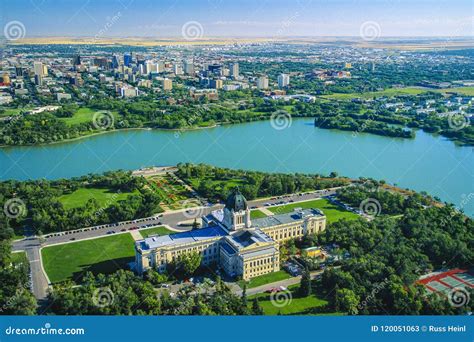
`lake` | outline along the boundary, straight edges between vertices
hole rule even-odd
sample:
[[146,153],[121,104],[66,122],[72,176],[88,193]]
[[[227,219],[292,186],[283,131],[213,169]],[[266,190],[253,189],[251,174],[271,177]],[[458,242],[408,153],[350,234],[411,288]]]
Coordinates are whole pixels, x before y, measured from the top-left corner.
[[133,130],[113,132],[65,143],[42,146],[0,148],[0,179],[51,179],[64,178],[118,169],[136,169],[147,166],[175,165],[180,162],[205,163],[224,167],[287,173],[295,172],[328,174],[334,170],[340,175],[356,178],[361,176],[385,180],[389,183],[419,191],[425,191],[457,206],[470,215],[474,216],[474,155],[472,147],[460,147],[444,138],[419,131],[413,140],[314,128],[312,119],[294,119],[290,127],[280,130],[275,129],[269,121],[264,121],[182,132],[155,130]]

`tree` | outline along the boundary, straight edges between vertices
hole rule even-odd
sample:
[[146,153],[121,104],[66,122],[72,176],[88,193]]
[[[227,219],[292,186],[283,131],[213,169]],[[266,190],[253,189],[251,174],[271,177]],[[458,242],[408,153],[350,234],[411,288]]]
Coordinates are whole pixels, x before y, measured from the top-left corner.
[[255,315],[263,315],[264,313],[264,312],[259,303],[257,298],[254,298],[252,305],[252,314]]
[[191,276],[197,270],[200,265],[202,260],[202,256],[200,253],[194,252],[192,253],[187,253],[180,255],[176,263],[175,264],[178,270],[182,271],[184,276],[187,277]]
[[357,314],[358,312],[358,307],[360,299],[352,290],[343,288],[345,289],[340,289],[336,290],[336,302],[337,300],[339,310],[341,310],[350,314]]
[[300,296],[305,297],[309,296],[311,293],[311,276],[309,268],[307,265],[303,273],[300,284],[299,291]]

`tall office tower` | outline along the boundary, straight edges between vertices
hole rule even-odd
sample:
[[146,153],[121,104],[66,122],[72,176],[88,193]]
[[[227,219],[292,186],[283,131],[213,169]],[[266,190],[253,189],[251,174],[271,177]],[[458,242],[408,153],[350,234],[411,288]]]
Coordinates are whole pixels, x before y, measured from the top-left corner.
[[15,66],[15,73],[17,77],[22,77],[24,73],[24,72],[23,68],[19,66]]
[[172,90],[172,80],[167,78],[163,79],[162,86],[163,84],[163,90],[167,91],[168,90]]
[[43,76],[44,71],[43,64],[42,62],[34,62],[33,66],[34,70],[34,74],[38,76]]
[[40,75],[39,74],[35,74],[34,78],[35,84],[41,86],[43,83],[43,77]]
[[183,70],[181,65],[177,63],[175,63],[173,67],[173,68],[175,75],[181,75],[183,74]]
[[132,55],[130,54],[124,54],[124,65],[128,67],[129,66],[132,64]]
[[278,76],[278,84],[279,88],[283,88],[288,86],[290,81],[289,79],[289,75],[283,73]]
[[185,74],[190,75],[194,75],[194,65],[192,60],[185,60],[184,63],[184,70]]
[[239,75],[239,64],[237,63],[232,63],[230,66],[230,74],[233,78],[237,78]]
[[48,76],[48,69],[47,65],[43,65],[43,76]]
[[257,88],[260,89],[267,89],[269,84],[269,81],[267,76],[262,76],[257,79]]
[[161,62],[156,63],[156,72],[161,73],[162,71],[163,73],[165,69],[165,65],[164,62],[160,61]]
[[80,55],[74,55],[72,59],[72,63],[74,66],[81,65],[81,59]]
[[119,60],[117,55],[113,55],[112,60],[112,68],[114,69],[118,69],[119,65],[120,65]]
[[222,72],[223,66],[220,64],[211,64],[209,65],[208,66],[208,70],[213,74],[218,76],[222,76]]

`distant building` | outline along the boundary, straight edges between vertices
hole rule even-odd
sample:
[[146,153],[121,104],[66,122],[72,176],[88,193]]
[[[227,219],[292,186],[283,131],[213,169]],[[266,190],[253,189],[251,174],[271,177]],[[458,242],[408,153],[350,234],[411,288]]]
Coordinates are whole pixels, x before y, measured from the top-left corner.
[[239,64],[237,63],[232,63],[230,66],[230,77],[231,75],[234,79],[239,77]]
[[124,65],[128,67],[132,64],[133,58],[132,60],[132,55],[130,54],[124,54]]
[[191,231],[163,236],[153,236],[135,242],[135,255],[136,269],[140,273],[152,268],[162,272],[166,270],[168,264],[178,259],[181,255],[194,252],[202,255],[202,265],[218,265],[230,276],[248,280],[254,277],[280,270],[279,245],[289,240],[301,237],[305,234],[312,234],[319,233],[325,230],[326,218],[322,212],[316,209],[310,209],[284,214],[280,214],[251,220],[250,209],[245,198],[236,188],[226,200],[224,208],[202,217],[203,228]]
[[214,79],[210,81],[210,87],[214,89],[222,89],[223,85],[223,81],[219,79]]
[[61,102],[63,100],[70,100],[72,98],[71,95],[72,94],[62,93],[57,93],[56,96],[58,102]]
[[34,62],[33,66],[34,70],[34,74],[38,76],[46,76],[44,72],[45,71],[45,67],[42,62]]
[[268,89],[269,85],[269,81],[267,76],[262,76],[257,79],[257,88],[260,89]]
[[112,60],[112,68],[114,69],[118,69],[120,64],[119,59],[117,55],[113,55]]
[[194,69],[194,65],[192,60],[188,60],[184,61],[184,72],[186,75],[190,75],[194,76],[195,71]]
[[121,87],[120,89],[120,93],[121,97],[134,97],[138,96],[139,93],[138,88],[130,87]]
[[72,61],[72,63],[74,66],[81,65],[81,59],[80,55],[74,55]]
[[283,73],[278,76],[278,84],[279,88],[283,88],[288,86],[290,81],[289,75]]
[[164,78],[162,82],[163,90],[167,91],[172,90],[172,80],[167,78]]

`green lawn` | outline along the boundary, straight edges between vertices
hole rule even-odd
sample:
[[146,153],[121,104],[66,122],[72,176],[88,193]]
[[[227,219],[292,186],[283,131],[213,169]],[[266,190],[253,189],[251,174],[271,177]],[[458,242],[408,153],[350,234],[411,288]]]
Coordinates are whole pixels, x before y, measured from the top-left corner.
[[55,283],[70,279],[79,282],[87,270],[95,274],[102,273],[112,273],[121,268],[125,268],[127,263],[133,261],[135,253],[134,250],[134,241],[130,233],[124,233],[111,236],[58,245],[46,247],[41,250],[43,265],[46,272],[51,282]]
[[[271,283],[287,279],[291,277],[291,275],[282,270],[280,271],[274,272],[253,278],[249,281],[247,283],[247,288],[252,288]],[[242,280],[238,282],[238,283],[240,287],[244,287],[243,286],[245,282],[246,281]]]
[[[97,110],[92,109],[92,108],[85,107],[79,109],[74,113],[73,117],[67,118],[60,118],[60,120],[71,126],[74,125],[81,124],[79,123],[91,122]],[[115,119],[117,119],[117,113],[113,112]]]
[[429,90],[424,88],[410,87],[405,88],[394,88],[386,89],[382,91],[371,92],[359,93],[340,93],[329,95],[323,95],[324,98],[344,100],[349,100],[355,98],[371,99],[369,98],[384,96],[391,97],[399,95],[416,95],[427,92]]
[[419,87],[408,87],[404,88],[391,88],[380,91],[361,93],[339,93],[328,95],[321,96],[327,99],[350,100],[356,98],[371,99],[369,98],[384,96],[391,97],[401,95],[416,95],[428,92],[449,93],[458,93],[467,96],[474,96],[474,87],[460,87],[441,89],[435,89]]
[[165,227],[161,226],[157,227],[156,227],[139,230],[139,233],[143,236],[141,237],[146,238],[152,235],[159,235],[157,236],[167,235],[175,233],[177,233],[170,230]]
[[331,203],[325,199],[317,199],[319,200],[314,200],[302,202],[297,202],[285,205],[269,207],[268,209],[275,214],[282,214],[292,212],[296,208],[308,209],[311,208],[321,209],[326,216],[328,222],[334,222],[344,218],[349,219],[354,219],[358,217],[358,215],[343,209]]
[[450,93],[458,93],[467,96],[474,96],[474,87],[454,87],[456,88],[452,88],[436,90],[437,92]]
[[26,252],[22,251],[18,252],[13,252],[11,255],[11,261],[13,264],[28,263]]
[[126,199],[131,193],[123,193],[125,192],[117,193],[112,192],[108,189],[102,188],[80,188],[75,191],[69,194],[60,196],[59,200],[67,210],[68,209],[80,207],[85,205],[89,199],[95,198],[101,206],[109,206],[114,203],[120,200]]
[[251,219],[253,219],[264,218],[268,216],[260,210],[256,209],[255,210],[251,210]]
[[12,116],[20,114],[20,113],[22,110],[26,111],[29,109],[23,108],[4,108],[4,112],[0,113],[0,117]]
[[[272,296],[276,299],[281,299],[281,302],[275,300],[276,305],[271,301],[272,294],[262,293],[248,297],[250,303],[249,307],[256,296],[259,300],[259,303],[264,311],[265,315],[290,314],[303,314],[310,309],[327,305],[329,303],[325,300],[319,298],[315,295],[311,295],[307,297],[300,297],[297,293],[299,285],[293,285],[289,287],[289,292],[281,293],[280,296],[276,295]],[[282,304],[287,303],[286,306]]]

